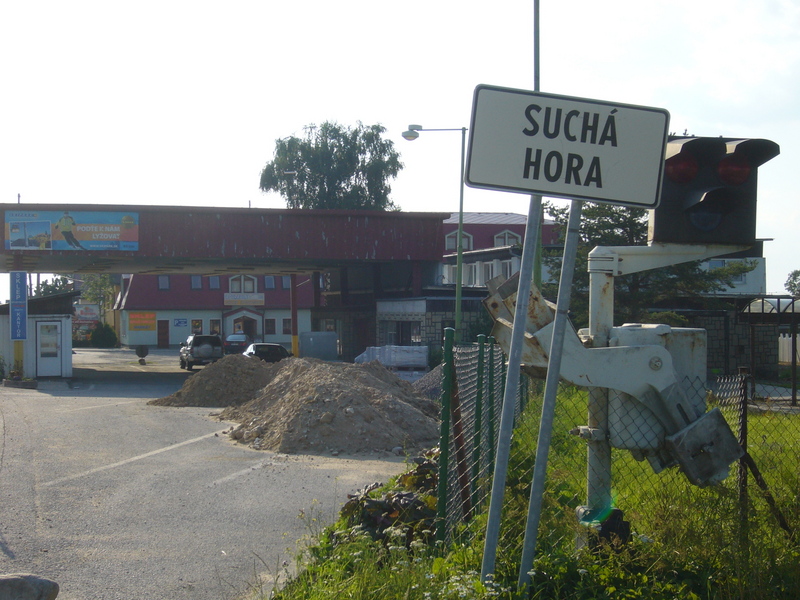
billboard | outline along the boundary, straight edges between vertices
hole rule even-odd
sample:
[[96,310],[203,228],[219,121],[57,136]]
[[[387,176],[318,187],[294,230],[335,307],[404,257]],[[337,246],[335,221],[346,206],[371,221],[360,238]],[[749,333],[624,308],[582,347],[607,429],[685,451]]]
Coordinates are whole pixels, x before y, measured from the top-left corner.
[[74,309],[74,313],[72,321],[72,337],[74,342],[88,342],[91,338],[91,333],[100,323],[100,304],[77,304]]
[[17,210],[5,212],[5,250],[72,250],[76,251],[101,250],[137,251],[139,247],[138,232],[139,222],[138,213],[95,211],[54,211]]

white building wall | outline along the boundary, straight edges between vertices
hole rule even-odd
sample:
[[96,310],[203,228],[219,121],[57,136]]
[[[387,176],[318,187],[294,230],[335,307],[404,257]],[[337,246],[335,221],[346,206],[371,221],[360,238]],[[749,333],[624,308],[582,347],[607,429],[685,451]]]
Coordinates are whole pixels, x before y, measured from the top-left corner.
[[[233,317],[223,318],[223,313],[218,310],[165,310],[155,311],[138,310],[134,311],[122,311],[120,323],[120,344],[127,346],[147,345],[152,346],[157,346],[157,322],[166,319],[169,323],[169,346],[176,346],[185,341],[192,332],[191,324],[193,320],[203,320],[203,334],[210,333],[211,320],[216,320],[220,322],[223,336],[233,332]],[[259,333],[263,332],[264,318],[274,318],[276,322],[276,335],[260,335],[263,342],[272,342],[291,345],[291,335],[282,333],[282,320],[291,318],[291,309],[284,310],[269,310],[262,316],[249,313],[247,315],[259,320],[258,329]],[[155,312],[156,329],[145,331],[129,331],[129,312]],[[302,333],[311,331],[311,309],[300,309],[298,313],[298,332]]]
[[[792,339],[790,334],[780,334],[778,341],[779,350],[778,359],[780,363],[792,363]],[[798,337],[797,343],[798,362],[800,362],[800,334]]]
[[426,313],[426,300],[422,299],[413,299],[409,300],[379,300],[376,304],[376,312],[379,318],[382,315],[400,313],[407,313],[423,315]]
[[746,259],[710,259],[701,263],[701,268],[708,270],[712,265],[717,267],[720,260],[726,265],[731,263],[747,261],[753,261],[756,265],[754,269],[742,275],[742,281],[724,289],[722,293],[727,293],[747,295],[753,295],[766,294],[766,262],[764,258],[750,258]]
[[[276,334],[272,335],[263,335],[261,341],[269,343],[278,343],[283,345],[291,350],[292,337],[291,334],[282,334],[282,327],[283,319],[291,319],[291,309],[285,310],[268,310],[263,318],[274,318],[276,321]],[[306,333],[311,331],[311,313],[310,309],[300,309],[298,312],[298,334]],[[258,330],[263,331],[263,322]]]
[[[128,346],[134,346],[141,345],[156,346],[158,341],[157,336],[157,324],[159,320],[167,320],[169,324],[169,344],[177,346],[188,337],[191,332],[191,320],[202,319],[204,333],[210,333],[210,321],[214,319],[221,322],[222,318],[221,312],[217,310],[198,310],[194,311],[178,310],[165,310],[157,311],[137,310],[135,311],[122,311],[120,322],[120,344]],[[130,312],[140,313],[147,312],[155,312],[156,329],[144,331],[129,331],[129,316]]]

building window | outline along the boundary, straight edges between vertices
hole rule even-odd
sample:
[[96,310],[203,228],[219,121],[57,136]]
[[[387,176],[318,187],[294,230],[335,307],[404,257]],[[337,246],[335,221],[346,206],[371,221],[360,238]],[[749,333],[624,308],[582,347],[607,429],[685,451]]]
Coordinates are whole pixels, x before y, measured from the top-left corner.
[[194,290],[198,290],[202,289],[202,277],[199,275],[192,275],[191,278],[191,289]]
[[[455,252],[457,249],[457,244],[458,232],[454,231],[447,235],[445,239],[445,250],[449,252]],[[462,231],[462,250],[472,250],[472,235]]]
[[462,266],[462,285],[467,286],[474,286],[478,285],[477,280],[477,263],[472,263],[470,264],[466,264]]
[[286,318],[282,319],[282,333],[285,335],[291,335],[292,333],[292,319],[290,318]]
[[158,290],[170,290],[170,279],[169,275],[158,275]]
[[218,276],[210,276],[209,278],[208,276],[209,289],[213,290],[217,290],[220,289],[220,277]]
[[483,280],[484,284],[490,280],[494,277],[494,263],[483,263]]
[[494,236],[494,246],[499,247],[517,245],[521,243],[521,238],[519,235],[507,230],[506,230]]
[[272,290],[276,288],[275,280],[275,276],[271,275],[267,275],[265,276],[264,277],[264,288],[267,290]]
[[420,345],[422,341],[421,332],[421,322],[415,321],[392,321],[388,320],[379,322],[379,335],[384,345],[396,345],[405,346]]
[[512,261],[510,260],[501,261],[502,275],[504,279],[509,279],[513,273],[512,272]]
[[191,322],[192,334],[203,334],[203,323],[202,319],[192,319]]
[[457,265],[445,265],[443,272],[443,284],[448,285],[454,285],[456,281],[457,269]]
[[241,275],[237,276],[231,277],[229,281],[229,287],[230,293],[254,293],[256,290],[256,279],[251,276]]
[[264,321],[264,335],[276,335],[276,319],[272,318],[266,318]]
[[282,282],[281,284],[283,289],[288,290],[291,288],[291,276],[285,275],[286,276],[282,276]]

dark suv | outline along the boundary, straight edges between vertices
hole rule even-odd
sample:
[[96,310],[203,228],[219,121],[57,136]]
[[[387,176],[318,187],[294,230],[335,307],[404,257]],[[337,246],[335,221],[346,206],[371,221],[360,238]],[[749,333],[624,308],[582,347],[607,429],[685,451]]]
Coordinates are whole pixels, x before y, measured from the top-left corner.
[[277,362],[292,355],[282,345],[275,343],[253,343],[245,350],[244,355],[251,358],[256,358],[266,362],[273,363]]
[[179,353],[180,368],[190,370],[196,365],[206,365],[214,362],[223,357],[223,348],[222,341],[219,335],[199,335],[195,334],[189,336],[186,342],[182,342]]

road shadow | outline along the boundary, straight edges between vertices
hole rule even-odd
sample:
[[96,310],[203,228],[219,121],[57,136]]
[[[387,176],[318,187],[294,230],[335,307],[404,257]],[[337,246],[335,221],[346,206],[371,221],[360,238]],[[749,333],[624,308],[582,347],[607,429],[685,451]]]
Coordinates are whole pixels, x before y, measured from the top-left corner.
[[70,388],[87,386],[100,384],[106,386],[137,386],[172,387],[176,390],[180,389],[186,380],[192,373],[182,371],[172,372],[155,371],[151,372],[143,371],[133,371],[125,368],[117,369],[110,368],[74,367],[72,378],[67,382]]

